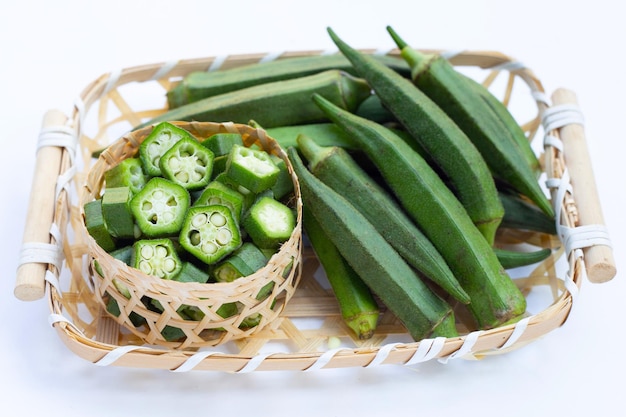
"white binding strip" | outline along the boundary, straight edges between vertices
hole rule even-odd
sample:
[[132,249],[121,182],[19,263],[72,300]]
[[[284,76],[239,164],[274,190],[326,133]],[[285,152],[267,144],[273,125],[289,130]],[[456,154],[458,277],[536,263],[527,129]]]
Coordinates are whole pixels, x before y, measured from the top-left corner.
[[450,359],[461,358],[471,352],[479,337],[485,332],[481,330],[472,332],[466,335],[464,342],[460,348],[446,357],[439,359],[439,362],[446,364]]
[[407,366],[413,365],[415,364],[428,361],[436,357],[441,351],[446,341],[446,337],[437,337],[433,339],[424,339],[419,342],[418,348],[411,358],[403,365]]
[[544,148],[549,147],[555,148],[556,149],[561,152],[563,151],[563,144],[562,140],[554,135],[550,134],[546,134],[544,137],[543,145],[544,143]]
[[396,349],[396,347],[401,343],[389,343],[380,347],[376,355],[372,361],[364,367],[367,368],[377,366],[384,362],[387,357],[388,357],[390,352]]
[[141,346],[133,345],[126,345],[128,346],[118,347],[109,352],[100,359],[93,364],[100,366],[108,366],[116,362],[120,358],[126,354],[130,352],[141,348]]
[[103,92],[102,95],[103,96],[105,95],[113,89],[114,89],[118,82],[120,78],[121,74],[121,70],[119,68],[118,70],[112,71],[109,74],[108,79]]
[[450,60],[455,57],[463,53],[463,50],[446,50],[448,51],[443,51],[439,53],[439,55],[447,60]]
[[341,351],[348,350],[347,348],[343,348],[339,347],[341,348],[332,349],[324,352],[312,365],[302,371],[305,372],[309,372],[315,370],[321,369],[330,362],[335,355]]
[[37,242],[26,242],[22,244],[18,264],[18,266],[29,263],[34,263],[53,264],[59,271],[62,263],[62,252],[60,246],[57,244]]
[[68,126],[61,125],[57,126],[42,128],[39,135],[37,145],[37,151],[43,147],[51,146],[60,147],[67,149],[72,157],[75,153],[77,145],[77,136],[72,128]]
[[259,60],[259,63],[262,63],[274,61],[280,57],[284,52],[272,52],[268,53]]
[[58,277],[53,273],[49,270],[46,270],[45,277],[44,275],[44,280],[50,284],[56,290],[58,294],[61,294],[60,283]]
[[178,63],[178,61],[170,61],[165,63],[160,67],[158,69],[153,75],[150,80],[159,80],[167,75]]
[[518,61],[511,61],[509,62],[505,62],[501,64],[496,65],[490,68],[490,69],[494,70],[498,70],[513,71],[525,69],[526,67],[524,64]]
[[258,354],[251,358],[244,367],[234,373],[249,373],[254,371],[262,364],[265,359],[275,353],[265,353],[263,354]]
[[219,354],[219,352],[211,351],[206,351],[202,352],[197,352],[176,368],[171,370],[171,372],[187,372],[191,371],[206,358],[215,354]]
[[228,57],[227,55],[222,55],[220,56],[216,56],[207,70],[207,72],[211,72],[214,71],[219,70]]
[[497,349],[499,350],[505,349],[516,343],[523,334],[527,328],[531,317],[526,317],[517,322],[515,326],[513,331],[507,340],[502,346]]
[[573,104],[562,104],[545,109],[541,117],[543,126],[545,132],[549,132],[570,124],[577,124],[584,125],[584,118],[578,106]]

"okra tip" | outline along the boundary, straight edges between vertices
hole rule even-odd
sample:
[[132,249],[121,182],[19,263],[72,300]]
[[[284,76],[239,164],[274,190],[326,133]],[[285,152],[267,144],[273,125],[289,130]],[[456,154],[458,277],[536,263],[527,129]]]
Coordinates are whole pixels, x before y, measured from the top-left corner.
[[397,33],[391,26],[387,26],[386,28],[391,37],[396,44],[399,49],[401,50],[409,46]]

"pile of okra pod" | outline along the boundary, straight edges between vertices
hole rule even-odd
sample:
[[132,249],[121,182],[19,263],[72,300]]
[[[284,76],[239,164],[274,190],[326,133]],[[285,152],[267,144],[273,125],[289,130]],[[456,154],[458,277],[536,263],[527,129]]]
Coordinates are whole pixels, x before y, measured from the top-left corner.
[[369,338],[375,331],[382,303],[398,317],[414,340],[437,336],[457,337],[456,312],[464,308],[475,329],[488,329],[520,319],[526,309],[526,300],[506,269],[537,263],[550,255],[550,248],[527,252],[497,249],[496,234],[501,228],[514,228],[549,234],[555,234],[553,207],[538,182],[541,166],[526,136],[507,108],[482,85],[461,73],[442,57],[423,53],[409,46],[392,28],[386,28],[401,52],[401,57],[369,55],[350,47],[329,28],[330,37],[339,49],[339,54],[290,58],[217,71],[191,73],[167,93],[169,110],[144,125],[176,120],[223,121],[252,124],[263,129],[286,150],[300,182],[303,205],[304,230],[327,275],[346,323],[359,338]]

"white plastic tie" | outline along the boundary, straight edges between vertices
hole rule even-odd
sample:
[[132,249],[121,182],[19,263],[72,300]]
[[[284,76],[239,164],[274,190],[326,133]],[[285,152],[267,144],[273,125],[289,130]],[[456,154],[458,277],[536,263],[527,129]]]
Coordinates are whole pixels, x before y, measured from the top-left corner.
[[207,72],[210,72],[219,70],[228,57],[227,55],[223,55],[219,56],[216,56],[207,70]]
[[190,357],[184,362],[176,368],[171,370],[171,372],[187,372],[191,371],[198,365],[206,358],[215,354],[219,354],[219,352],[211,351],[206,351],[200,352],[194,354]]
[[485,331],[475,331],[466,335],[464,342],[460,348],[446,357],[438,359],[442,363],[447,363],[450,359],[461,358],[468,354],[472,352],[473,347],[479,338]]
[[159,80],[163,78],[174,68],[175,68],[178,63],[178,61],[170,61],[165,63],[152,75],[151,80]]
[[550,102],[548,96],[545,92],[539,91],[532,91],[532,96],[537,103],[540,103],[546,105],[546,106],[550,106]]
[[29,263],[41,263],[54,265],[59,271],[62,263],[62,252],[60,247],[58,244],[37,242],[24,242],[21,247],[20,255],[18,264],[21,265]]
[[564,104],[550,107],[543,111],[542,116],[542,124],[546,133],[571,124],[577,124],[584,125],[584,118],[578,105],[573,104]]
[[259,63],[263,63],[270,62],[277,60],[284,52],[270,52],[263,56],[259,61]]
[[424,339],[419,342],[418,348],[412,356],[404,365],[409,366],[419,363],[428,361],[433,359],[440,353],[444,346],[446,341],[446,337],[437,337],[433,339]]
[[527,328],[531,317],[527,317],[518,321],[515,326],[512,333],[507,340],[502,346],[497,349],[502,350],[510,347],[516,343],[523,334]]
[[42,128],[39,134],[37,145],[37,152],[40,148],[51,146],[65,148],[70,154],[72,158],[75,154],[77,145],[77,137],[74,130],[71,127],[63,125],[54,126]]
[[70,183],[72,180],[76,171],[76,166],[72,165],[65,171],[58,176],[55,189],[55,196],[57,200],[63,190],[69,193],[70,189]]
[[141,348],[141,346],[133,345],[126,345],[128,346],[118,347],[109,352],[100,359],[94,363],[95,365],[105,367],[103,366],[108,366],[116,362],[120,358],[126,354],[135,350]]
[[544,137],[544,148],[549,147],[555,148],[556,149],[561,152],[563,151],[563,144],[562,140],[558,137],[554,135],[550,134],[546,134]]
[[347,348],[338,347],[340,348],[337,348],[325,351],[312,365],[302,371],[304,372],[308,372],[320,369],[327,365],[332,359],[336,354],[342,351],[347,350]]
[[447,60],[450,60],[463,53],[463,50],[449,50],[445,51],[442,51],[438,54],[442,57]]
[[263,362],[269,356],[274,353],[265,353],[263,354],[258,354],[253,357],[248,361],[244,367],[234,373],[249,373],[255,371]]
[[109,92],[114,89],[119,81],[122,72],[119,68],[118,70],[111,71],[108,75],[107,84],[106,84],[102,95],[104,96],[105,95]]
[[509,72],[525,69],[526,67],[524,64],[518,61],[508,61],[510,62],[505,62],[491,67],[492,70],[505,71],[511,71]]
[[44,276],[44,280],[50,284],[56,291],[58,294],[62,294],[61,293],[60,283],[58,277],[54,273],[47,269]]
[[564,244],[566,253],[570,254],[573,250],[587,248],[592,246],[601,245],[612,247],[611,241],[606,227],[603,225],[594,224],[596,225],[588,225],[573,227],[559,226],[559,233]]
[[381,364],[386,360],[389,355],[391,351],[395,350],[400,343],[389,343],[380,347],[376,355],[368,365],[364,366],[367,368],[377,366]]

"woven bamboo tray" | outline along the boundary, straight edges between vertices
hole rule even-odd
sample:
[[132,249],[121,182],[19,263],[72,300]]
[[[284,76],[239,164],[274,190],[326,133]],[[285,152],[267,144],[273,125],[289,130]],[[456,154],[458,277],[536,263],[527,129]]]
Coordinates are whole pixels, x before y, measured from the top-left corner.
[[[460,337],[412,341],[398,320],[387,311],[383,311],[376,334],[368,341],[355,340],[342,321],[337,304],[313,253],[306,245],[303,249],[301,280],[288,305],[273,322],[255,335],[209,348],[165,348],[145,344],[110,318],[95,300],[87,253],[87,245],[76,232],[80,219],[77,195],[93,162],[91,154],[119,138],[132,127],[163,112],[166,106],[165,92],[189,72],[230,68],[265,60],[320,54],[326,51],[302,51],[277,54],[254,54],[201,58],[133,67],[104,74],[86,87],[76,100],[72,114],[68,116],[54,109],[45,115],[41,132],[24,239],[15,287],[15,297],[25,301],[47,297],[50,310],[49,321],[67,348],[80,357],[99,366],[155,368],[179,372],[194,370],[244,372],[275,370],[309,371],[323,368],[368,367],[384,364],[412,365],[431,360],[447,361],[454,358],[477,359],[504,353],[524,346],[561,326],[567,319],[583,279],[599,283],[612,279],[616,272],[609,237],[605,227],[585,140],[582,115],[572,91],[559,89],[550,98],[532,71],[505,54],[489,51],[465,51],[456,53],[428,50],[442,54],[456,66],[488,87],[511,109],[537,150],[544,168],[543,182],[557,212],[558,237],[535,233],[505,230],[498,234],[498,243],[504,245],[529,245],[553,248],[553,255],[541,264],[511,271],[511,275],[528,299],[527,315],[518,323],[481,331],[469,329],[459,320]],[[398,50],[378,51],[371,49],[362,52],[399,55]]]

